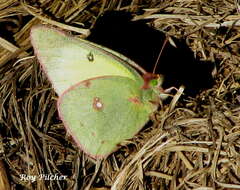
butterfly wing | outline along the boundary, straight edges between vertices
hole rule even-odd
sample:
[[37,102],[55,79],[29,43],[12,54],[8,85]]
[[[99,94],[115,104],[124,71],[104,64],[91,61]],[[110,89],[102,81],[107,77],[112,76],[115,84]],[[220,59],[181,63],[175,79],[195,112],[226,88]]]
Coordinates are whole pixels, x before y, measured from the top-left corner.
[[136,82],[130,78],[117,76],[107,76],[105,77],[99,77],[83,81],[75,85],[64,92],[62,96],[60,96],[58,103],[58,109],[61,119],[62,119],[67,130],[72,136],[81,149],[93,158],[102,158],[107,156],[114,151],[119,143],[126,139],[132,138],[144,125],[149,119],[149,115],[158,107],[149,101],[152,100],[156,97],[152,90],[142,90]]
[[55,90],[59,95],[71,86],[79,82],[80,81],[95,77],[110,75],[115,75],[127,77],[132,79],[139,83],[143,83],[141,76],[130,66],[128,64],[130,60],[124,56],[113,51],[95,44],[82,39],[71,37],[55,29],[47,27],[41,26],[37,26],[32,28],[31,33],[31,41],[33,45],[36,54],[42,66],[53,86]]

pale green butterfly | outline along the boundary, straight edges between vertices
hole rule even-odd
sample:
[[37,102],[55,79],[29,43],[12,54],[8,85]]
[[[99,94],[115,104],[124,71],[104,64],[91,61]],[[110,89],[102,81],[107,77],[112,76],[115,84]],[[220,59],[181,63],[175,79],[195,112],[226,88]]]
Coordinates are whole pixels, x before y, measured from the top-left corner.
[[[69,36],[55,29],[43,26],[37,26],[32,28],[31,33],[31,39],[34,49],[43,69],[47,75],[59,97],[57,106],[60,117],[64,123],[64,125],[67,130],[81,149],[93,158],[103,158],[107,156],[117,149],[117,145],[123,141],[132,138],[146,123],[149,119],[149,117],[158,107],[156,103],[159,97],[157,91],[150,85],[148,80],[144,81],[142,76],[132,66],[139,68],[134,62],[122,55],[107,48],[95,44],[85,40]],[[144,70],[140,69],[145,74]]]

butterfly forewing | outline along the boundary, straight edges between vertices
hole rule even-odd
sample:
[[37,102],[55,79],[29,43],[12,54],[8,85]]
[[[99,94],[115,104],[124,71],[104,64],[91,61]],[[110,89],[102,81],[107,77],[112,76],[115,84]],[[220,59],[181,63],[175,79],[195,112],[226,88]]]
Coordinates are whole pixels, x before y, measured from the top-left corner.
[[127,77],[132,79],[139,83],[142,83],[142,78],[134,69],[130,67],[127,63],[129,59],[113,51],[82,39],[78,38],[71,37],[63,33],[51,28],[42,26],[32,27],[31,34],[31,41],[33,45],[36,54],[45,72],[52,83],[55,90],[59,95],[71,86],[79,82],[90,78],[95,77],[110,75],[115,75]]

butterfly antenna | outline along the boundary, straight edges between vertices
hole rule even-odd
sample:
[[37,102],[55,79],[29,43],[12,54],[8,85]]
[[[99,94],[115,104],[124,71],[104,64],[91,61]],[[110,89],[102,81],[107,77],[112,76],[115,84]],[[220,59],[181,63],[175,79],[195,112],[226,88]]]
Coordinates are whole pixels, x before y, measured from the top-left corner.
[[158,56],[156,61],[155,64],[153,71],[153,75],[155,72],[158,64],[163,51],[166,45],[169,40],[169,37],[166,37],[164,41]]

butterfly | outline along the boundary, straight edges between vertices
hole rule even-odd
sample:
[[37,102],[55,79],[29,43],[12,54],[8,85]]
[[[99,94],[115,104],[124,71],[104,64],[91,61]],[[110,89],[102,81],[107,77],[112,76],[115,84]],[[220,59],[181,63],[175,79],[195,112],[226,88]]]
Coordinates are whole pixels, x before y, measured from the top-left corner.
[[125,140],[133,138],[149,120],[149,116],[158,108],[159,94],[158,88],[160,81],[158,75],[148,73],[135,63],[128,58],[114,51],[86,40],[75,37],[53,28],[41,25],[32,27],[30,35],[34,51],[43,69],[59,97],[57,103],[58,113],[67,131],[73,138],[76,143],[86,154],[95,159],[101,159],[106,157],[116,150],[119,144]]

